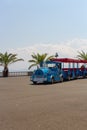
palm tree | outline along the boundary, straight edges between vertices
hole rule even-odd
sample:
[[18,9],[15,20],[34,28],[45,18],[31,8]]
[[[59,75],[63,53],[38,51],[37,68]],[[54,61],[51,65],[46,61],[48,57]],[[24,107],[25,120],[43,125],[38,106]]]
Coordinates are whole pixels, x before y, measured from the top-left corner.
[[19,59],[17,58],[17,54],[15,54],[9,53],[9,55],[6,51],[3,55],[3,53],[0,53],[0,65],[4,67],[3,73],[3,77],[8,77],[8,65],[9,65],[15,62],[19,61],[23,61],[23,59]]
[[55,56],[51,56],[47,57],[48,54],[47,53],[43,54],[40,55],[39,53],[35,54],[34,52],[31,56],[32,56],[32,60],[27,61],[32,63],[29,67],[29,69],[34,66],[38,66],[37,67],[39,66],[37,65],[42,66],[42,63],[45,61],[47,61],[53,58]]
[[78,59],[83,60],[87,60],[87,53],[86,53],[83,51],[77,53],[79,53],[77,56]]

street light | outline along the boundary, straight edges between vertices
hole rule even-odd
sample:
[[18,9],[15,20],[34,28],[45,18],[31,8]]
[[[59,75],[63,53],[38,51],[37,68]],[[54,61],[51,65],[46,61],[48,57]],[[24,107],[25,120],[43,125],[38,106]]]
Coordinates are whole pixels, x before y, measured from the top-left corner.
[[56,51],[55,55],[56,59],[58,57],[58,53]]

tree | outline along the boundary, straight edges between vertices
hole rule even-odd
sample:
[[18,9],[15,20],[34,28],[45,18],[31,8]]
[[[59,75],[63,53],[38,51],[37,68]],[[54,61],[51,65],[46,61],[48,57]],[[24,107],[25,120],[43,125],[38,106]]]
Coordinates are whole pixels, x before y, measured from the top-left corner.
[[47,57],[48,54],[47,53],[43,54],[40,55],[39,53],[35,54],[34,52],[31,56],[32,58],[32,60],[27,61],[32,63],[29,67],[29,69],[34,66],[37,66],[38,68],[38,65],[41,66],[43,65],[40,63],[44,63],[42,62],[47,61],[53,58],[55,56],[51,56]]
[[19,61],[23,61],[23,59],[19,59],[17,58],[17,54],[15,54],[9,53],[9,55],[6,51],[3,55],[3,53],[0,53],[0,65],[4,67],[3,73],[3,77],[8,77],[8,73],[9,69],[8,71],[8,65],[9,65],[15,62]]
[[83,60],[87,60],[87,53],[86,53],[83,51],[77,53],[79,53],[77,56],[77,58]]

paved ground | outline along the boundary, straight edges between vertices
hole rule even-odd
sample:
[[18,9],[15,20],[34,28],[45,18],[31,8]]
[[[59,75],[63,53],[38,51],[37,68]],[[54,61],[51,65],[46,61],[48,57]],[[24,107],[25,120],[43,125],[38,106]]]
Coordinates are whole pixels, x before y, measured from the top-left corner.
[[87,79],[75,80],[68,82],[58,83],[51,85],[34,85],[29,81],[29,77],[11,77],[7,78],[0,78],[0,130],[87,130]]

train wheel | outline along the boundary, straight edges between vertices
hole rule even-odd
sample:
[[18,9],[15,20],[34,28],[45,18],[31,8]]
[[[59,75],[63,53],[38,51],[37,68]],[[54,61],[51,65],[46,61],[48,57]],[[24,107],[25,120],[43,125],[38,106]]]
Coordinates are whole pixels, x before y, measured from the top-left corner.
[[70,81],[71,77],[69,75],[68,77],[68,81]]
[[63,82],[64,81],[63,77],[64,76],[60,77],[60,82]]
[[51,82],[52,85],[54,82],[54,77],[52,77]]
[[37,84],[37,82],[33,81],[33,84]]
[[83,77],[84,78],[86,78],[85,74]]

